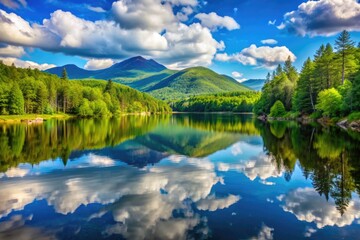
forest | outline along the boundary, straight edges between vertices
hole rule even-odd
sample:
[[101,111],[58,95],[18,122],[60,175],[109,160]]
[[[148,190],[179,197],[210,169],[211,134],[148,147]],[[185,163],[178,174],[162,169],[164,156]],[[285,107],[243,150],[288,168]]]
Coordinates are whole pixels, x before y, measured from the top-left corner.
[[204,95],[198,95],[172,102],[170,104],[174,111],[187,112],[252,112],[254,104],[257,102],[261,95],[260,93],[253,91],[242,91],[240,92],[235,92],[223,93]]
[[165,102],[155,99],[149,95],[111,81],[95,80],[68,80],[66,71],[64,70],[61,79],[57,76],[34,69],[27,69],[17,68],[13,65],[8,67],[0,61],[0,115],[44,114],[62,113],[86,117],[92,117],[109,116],[124,113],[136,113],[145,112],[156,113],[171,112],[170,108]]
[[268,73],[261,97],[254,107],[254,112],[259,115],[264,114],[268,114],[273,117],[288,117],[309,116],[313,118],[327,117],[328,118],[338,118],[351,114],[353,117],[360,118],[360,76],[360,42],[357,46],[347,31],[343,31],[336,40],[333,47],[331,44],[321,45],[314,55],[313,59],[309,58],[305,61],[299,74],[291,62],[290,57],[282,67],[280,64],[272,74]]

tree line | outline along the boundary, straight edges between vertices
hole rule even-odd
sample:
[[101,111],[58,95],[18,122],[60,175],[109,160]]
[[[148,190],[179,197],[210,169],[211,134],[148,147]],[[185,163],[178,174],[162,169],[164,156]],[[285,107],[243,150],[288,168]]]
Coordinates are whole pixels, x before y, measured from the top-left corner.
[[295,116],[311,115],[316,118],[321,117],[341,117],[360,110],[360,43],[356,46],[350,35],[347,31],[343,31],[336,40],[334,47],[331,44],[321,45],[312,59],[308,58],[304,63],[300,73],[294,68],[289,57],[283,66],[279,65],[272,74],[268,73],[261,97],[254,107],[255,114],[269,114],[274,117]]
[[254,105],[260,97],[260,93],[252,91],[248,91],[244,92],[234,92],[224,93],[205,95],[200,95],[194,96],[176,101],[170,103],[174,111],[187,112],[243,112],[252,112]]
[[170,107],[164,102],[156,99],[145,93],[140,92],[129,87],[109,81],[97,80],[68,80],[65,68],[61,77],[43,72],[36,69],[28,69],[16,68],[14,65],[8,66],[0,62],[0,115],[44,114],[62,113],[78,115],[84,117],[112,115],[123,113],[154,112],[171,112]]

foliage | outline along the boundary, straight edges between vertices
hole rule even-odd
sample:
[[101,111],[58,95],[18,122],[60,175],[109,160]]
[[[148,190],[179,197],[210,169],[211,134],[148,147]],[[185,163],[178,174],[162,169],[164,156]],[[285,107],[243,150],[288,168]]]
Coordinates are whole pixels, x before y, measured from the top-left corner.
[[285,108],[282,102],[278,100],[277,100],[271,108],[270,111],[270,116],[273,117],[281,117],[285,116],[286,112]]
[[99,80],[83,80],[79,81],[75,80],[71,81],[67,80],[67,74],[65,69],[64,69],[62,78],[36,70],[16,68],[15,66],[6,66],[0,62],[0,114],[50,114],[60,112],[71,114],[75,114],[84,117],[88,117],[92,116],[99,117],[121,113],[140,112],[170,112],[171,110],[167,104],[146,94],[116,83]]
[[312,61],[309,57],[304,63],[298,78],[297,79],[296,70],[292,67],[290,59],[286,61],[283,67],[279,65],[272,75],[268,74],[266,82],[262,90],[262,94],[259,100],[254,107],[255,114],[269,114],[271,106],[277,101],[281,101],[287,111],[300,112],[301,115],[310,115],[315,118],[320,118],[321,116],[336,117],[346,116],[352,112],[360,110],[360,45],[355,47],[350,35],[347,31],[343,31],[337,39],[335,43],[335,53],[331,44],[321,45],[314,56]]
[[316,109],[322,112],[324,116],[332,117],[338,115],[340,110],[342,101],[342,97],[338,91],[334,88],[330,88],[332,89],[327,89],[320,92],[318,96],[318,102],[316,105]]
[[248,92],[238,92],[222,93],[210,95],[204,95],[194,96],[189,98],[176,101],[171,103],[172,108],[176,111],[187,112],[219,112],[223,111],[232,112],[252,112],[254,104],[260,97],[260,93],[250,91]]
[[351,122],[352,121],[360,120],[360,112],[354,112],[352,113],[348,116],[348,120]]

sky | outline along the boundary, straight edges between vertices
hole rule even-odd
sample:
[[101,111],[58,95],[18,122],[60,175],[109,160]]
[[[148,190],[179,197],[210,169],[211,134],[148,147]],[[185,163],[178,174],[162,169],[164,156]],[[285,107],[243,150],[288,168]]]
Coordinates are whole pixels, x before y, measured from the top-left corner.
[[205,66],[219,73],[230,75],[240,81],[246,79],[263,78],[289,57],[299,71],[307,57],[312,57],[321,44],[334,43],[339,33],[345,29],[349,31],[354,41],[360,42],[360,3],[356,0],[318,0],[314,1],[294,0],[119,0],[115,1],[105,0],[92,1],[78,0],[0,0],[0,59],[7,64],[14,64],[20,67],[38,68],[42,70],[71,63],[88,70],[101,69],[128,58],[141,55],[146,58],[155,60],[171,69],[180,69],[197,66]]

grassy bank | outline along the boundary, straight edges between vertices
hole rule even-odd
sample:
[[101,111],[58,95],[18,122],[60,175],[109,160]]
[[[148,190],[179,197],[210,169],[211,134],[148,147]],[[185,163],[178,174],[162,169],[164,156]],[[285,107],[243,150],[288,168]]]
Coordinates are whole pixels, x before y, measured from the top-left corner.
[[60,113],[59,113],[57,114],[50,114],[52,115],[44,114],[34,114],[16,115],[0,115],[0,123],[3,122],[9,123],[20,122],[24,120],[33,120],[37,118],[41,118],[45,120],[54,119],[67,119],[75,116],[72,115]]

